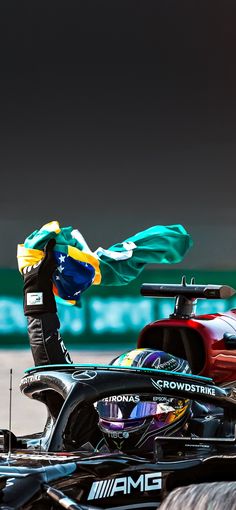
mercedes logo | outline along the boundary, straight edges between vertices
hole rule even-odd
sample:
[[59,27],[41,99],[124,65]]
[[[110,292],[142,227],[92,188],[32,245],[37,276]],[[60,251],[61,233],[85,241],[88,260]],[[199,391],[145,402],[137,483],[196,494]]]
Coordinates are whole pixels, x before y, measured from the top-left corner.
[[77,371],[76,371],[72,374],[72,378],[78,381],[88,381],[93,379],[97,376],[97,372],[92,370],[87,370],[83,372]]

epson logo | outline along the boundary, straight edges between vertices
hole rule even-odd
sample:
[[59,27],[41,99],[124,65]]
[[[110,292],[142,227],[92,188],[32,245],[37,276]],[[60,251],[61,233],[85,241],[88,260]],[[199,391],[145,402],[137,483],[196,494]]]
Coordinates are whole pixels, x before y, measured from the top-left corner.
[[215,389],[210,387],[198,385],[199,384],[191,384],[187,383],[162,380],[154,381],[156,380],[151,379],[151,381],[153,385],[158,391],[162,391],[166,389],[179,390],[183,390],[188,392],[197,393],[215,396]]
[[132,402],[136,403],[140,401],[140,397],[137,395],[116,395],[118,396],[114,396],[108,397],[103,399],[104,402]]
[[149,473],[141,474],[136,481],[130,476],[93,482],[88,496],[88,500],[92,500],[112,497],[116,495],[117,493],[121,493],[125,495],[130,494],[135,490],[141,492],[157,490],[160,490],[162,486],[161,472],[156,472],[154,473]]

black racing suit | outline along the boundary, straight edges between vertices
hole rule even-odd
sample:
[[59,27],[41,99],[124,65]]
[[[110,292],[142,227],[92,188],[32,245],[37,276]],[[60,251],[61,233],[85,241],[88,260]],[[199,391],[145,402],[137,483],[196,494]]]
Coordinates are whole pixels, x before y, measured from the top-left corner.
[[[34,362],[36,366],[54,364],[61,364],[72,363],[70,356],[60,336],[60,323],[56,313],[44,313],[44,314],[27,317],[28,323],[28,334]],[[94,449],[101,445],[103,436],[98,427],[98,415],[93,405],[83,406],[82,410],[76,412],[70,421],[69,428],[67,431],[65,442],[65,448],[75,450],[89,442]]]

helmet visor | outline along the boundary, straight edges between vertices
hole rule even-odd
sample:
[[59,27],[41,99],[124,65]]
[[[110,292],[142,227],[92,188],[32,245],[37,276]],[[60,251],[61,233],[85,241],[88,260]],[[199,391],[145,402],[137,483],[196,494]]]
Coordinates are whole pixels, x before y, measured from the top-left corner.
[[170,423],[180,417],[188,407],[188,400],[176,398],[160,397],[154,397],[155,401],[149,396],[150,400],[148,400],[148,396],[142,398],[136,395],[121,395],[123,396],[111,397],[98,401],[96,406],[100,419],[104,420],[117,421],[137,420],[149,417],[154,417],[162,422],[165,421],[169,417],[168,422]]

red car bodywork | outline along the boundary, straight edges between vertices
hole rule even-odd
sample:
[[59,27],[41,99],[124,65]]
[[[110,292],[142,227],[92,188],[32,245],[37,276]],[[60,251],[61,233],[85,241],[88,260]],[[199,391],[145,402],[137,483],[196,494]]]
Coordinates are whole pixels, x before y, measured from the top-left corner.
[[147,325],[141,332],[138,339],[137,347],[148,347],[166,350],[167,352],[184,357],[184,352],[187,359],[191,358],[192,369],[193,373],[208,377],[212,377],[215,383],[223,385],[236,381],[236,338],[234,348],[228,346],[224,337],[225,334],[236,335],[236,309],[220,314],[221,313],[194,316],[187,319],[177,318],[172,318],[156,321]]

